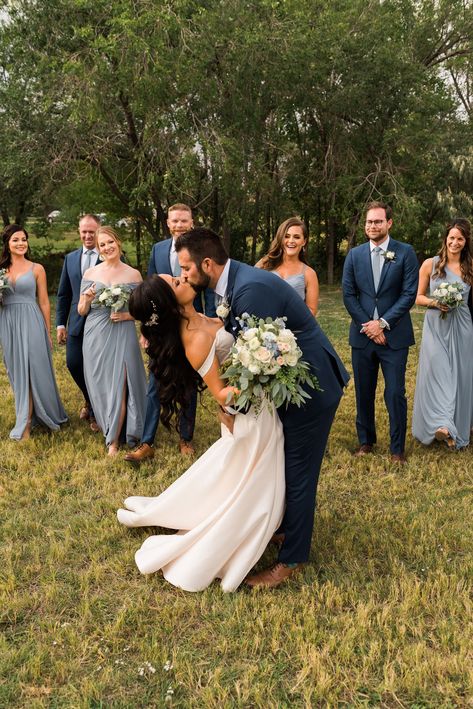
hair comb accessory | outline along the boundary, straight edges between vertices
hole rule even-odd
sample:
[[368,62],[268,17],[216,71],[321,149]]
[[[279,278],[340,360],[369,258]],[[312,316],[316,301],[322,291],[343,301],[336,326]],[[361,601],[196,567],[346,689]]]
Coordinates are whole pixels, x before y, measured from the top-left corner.
[[148,327],[157,326],[159,322],[159,316],[157,311],[157,307],[154,301],[152,300],[150,301],[152,306],[153,312],[149,319],[143,324]]

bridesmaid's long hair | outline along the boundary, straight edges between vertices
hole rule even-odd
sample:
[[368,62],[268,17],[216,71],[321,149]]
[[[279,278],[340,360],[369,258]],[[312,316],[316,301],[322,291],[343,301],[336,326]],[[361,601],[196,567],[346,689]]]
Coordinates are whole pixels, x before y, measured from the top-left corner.
[[185,412],[189,404],[191,394],[196,385],[201,392],[205,386],[200,377],[190,364],[186,357],[180,334],[180,325],[184,316],[171,287],[164,279],[156,275],[152,275],[136,287],[130,296],[129,305],[129,312],[137,320],[141,322],[141,332],[148,342],[147,353],[150,359],[149,369],[159,382],[159,396],[161,408],[160,420],[169,430],[172,423],[178,431],[180,413]]
[[[8,269],[11,265],[12,261],[9,246],[9,240],[14,234],[20,231],[24,232],[27,240],[30,238],[25,228],[17,224],[11,224],[4,228],[2,233],[3,249],[0,258],[0,269]],[[25,257],[29,257],[29,245],[25,256]]]
[[465,218],[456,218],[451,223],[447,224],[443,239],[442,245],[438,253],[439,259],[435,269],[433,275],[442,278],[446,278],[445,268],[448,260],[447,243],[447,238],[451,230],[455,228],[459,230],[465,239],[465,243],[460,256],[460,267],[462,280],[473,287],[473,259],[471,241],[471,226],[469,221]]
[[[305,223],[297,217],[291,217],[280,224],[273,240],[270,245],[268,252],[257,264],[262,269],[270,271],[277,269],[283,261],[284,255],[284,239],[290,227],[297,226],[301,227],[306,243],[308,239],[308,233]],[[307,265],[305,254],[305,245],[299,253],[299,260]]]

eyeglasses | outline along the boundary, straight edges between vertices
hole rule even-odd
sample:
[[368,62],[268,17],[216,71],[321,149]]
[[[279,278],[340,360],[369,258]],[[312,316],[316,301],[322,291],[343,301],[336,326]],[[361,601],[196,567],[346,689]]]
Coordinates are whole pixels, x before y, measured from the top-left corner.
[[369,227],[373,225],[374,226],[378,227],[382,225],[386,220],[387,219],[377,219],[375,220],[366,220],[365,222],[365,226]]

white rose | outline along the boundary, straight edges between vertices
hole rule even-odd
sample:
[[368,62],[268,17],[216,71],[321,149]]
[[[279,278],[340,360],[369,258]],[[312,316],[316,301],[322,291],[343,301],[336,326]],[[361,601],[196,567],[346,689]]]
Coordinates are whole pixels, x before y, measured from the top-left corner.
[[257,328],[250,328],[240,334],[245,341],[249,341],[252,339],[256,336],[258,332]]
[[456,295],[456,299],[457,301],[461,301],[462,300],[462,296],[461,293],[457,293]]
[[285,353],[289,352],[291,348],[288,342],[278,342],[278,348],[281,353]]
[[250,350],[253,351],[257,350],[260,346],[260,342],[258,338],[256,337],[254,337],[248,341],[248,345]]
[[216,310],[216,314],[218,318],[224,319],[228,316],[229,312],[229,307],[222,303],[217,306]]
[[295,366],[297,363],[299,358],[297,354],[291,353],[290,353],[285,356],[285,361],[287,365],[291,366]]
[[99,301],[102,302],[106,300],[108,296],[107,297],[107,293],[103,291],[100,295],[99,297]]
[[245,367],[248,368],[249,365],[251,361],[251,357],[249,352],[245,349],[241,349],[238,353],[237,357],[238,361]]
[[248,366],[249,371],[254,374],[260,374],[261,370],[261,366],[254,362]]
[[113,295],[121,295],[121,289],[120,287],[116,287],[111,289],[113,290],[111,291]]
[[278,342],[289,342],[294,339],[294,335],[293,334],[290,330],[284,329],[282,330],[281,330],[278,336]]
[[254,351],[254,358],[258,361],[264,363],[268,363],[271,359],[271,354],[265,347],[261,347]]

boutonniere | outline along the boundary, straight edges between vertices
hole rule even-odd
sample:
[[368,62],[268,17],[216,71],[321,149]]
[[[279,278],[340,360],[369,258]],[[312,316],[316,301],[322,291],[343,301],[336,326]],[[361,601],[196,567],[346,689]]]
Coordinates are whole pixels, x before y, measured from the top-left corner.
[[384,260],[387,262],[395,261],[396,257],[396,255],[394,251],[385,251],[383,255],[384,256]]
[[225,320],[228,316],[230,312],[230,305],[227,300],[225,296],[217,307],[216,310],[216,315],[223,320]]

